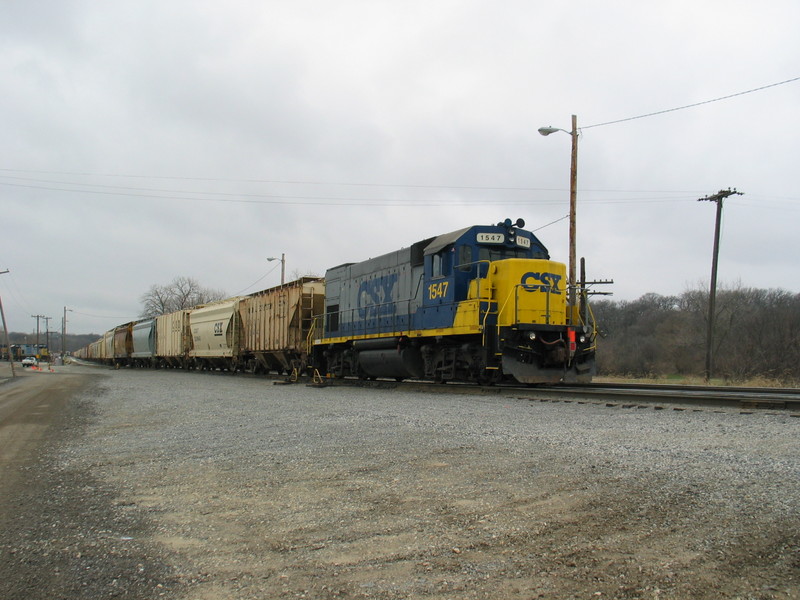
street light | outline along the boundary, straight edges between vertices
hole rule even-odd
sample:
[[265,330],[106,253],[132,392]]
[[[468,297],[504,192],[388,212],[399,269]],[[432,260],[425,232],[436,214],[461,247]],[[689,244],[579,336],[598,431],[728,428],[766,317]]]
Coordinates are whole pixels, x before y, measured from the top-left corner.
[[269,261],[280,260],[281,262],[281,285],[284,285],[285,281],[285,255],[283,252],[279,260],[277,257],[269,257],[265,260]]
[[577,152],[578,138],[577,119],[576,115],[572,115],[572,130],[568,131],[563,129],[551,127],[542,127],[537,130],[542,136],[547,136],[558,131],[562,131],[571,136],[572,140],[571,156],[570,181],[569,237],[569,303],[571,308],[569,318],[572,323],[572,310],[576,305],[575,297],[576,283],[576,206],[577,184]]

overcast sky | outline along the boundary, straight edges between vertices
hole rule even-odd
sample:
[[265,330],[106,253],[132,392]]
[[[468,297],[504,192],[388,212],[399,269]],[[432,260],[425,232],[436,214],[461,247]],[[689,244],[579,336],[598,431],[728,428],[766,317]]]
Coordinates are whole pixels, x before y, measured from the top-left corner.
[[[523,217],[557,260],[567,261],[570,135],[539,136],[537,128],[548,125],[570,130],[572,113],[579,125],[577,253],[586,258],[589,279],[614,279],[613,298],[630,301],[652,291],[667,296],[709,284],[716,205],[697,199],[733,186],[745,194],[725,201],[719,267],[720,285],[800,290],[800,193],[796,177],[800,152],[800,80],[800,8],[796,0],[745,1],[699,0],[666,2],[490,0],[98,1],[3,0],[0,24],[0,195],[0,272],[0,291],[10,331],[36,331],[35,314],[50,316],[50,329],[59,330],[65,305],[70,333],[99,333],[137,317],[147,288],[185,275],[234,296],[280,284],[280,262],[265,260],[285,253],[287,275],[324,274],[326,267],[363,260],[461,227]],[[639,119],[593,126],[698,103],[764,87],[759,91]]]

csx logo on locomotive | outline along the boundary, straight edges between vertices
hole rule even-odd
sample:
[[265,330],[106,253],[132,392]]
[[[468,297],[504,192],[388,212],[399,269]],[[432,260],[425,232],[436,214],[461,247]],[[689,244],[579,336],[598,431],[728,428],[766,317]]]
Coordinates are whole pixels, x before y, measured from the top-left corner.
[[555,294],[562,294],[562,290],[558,287],[563,276],[557,274],[545,272],[541,273],[537,272],[528,272],[523,275],[521,279],[521,285],[526,291],[531,292],[538,291]]
[[398,280],[398,276],[395,272],[375,279],[366,279],[359,284],[357,300],[359,317],[363,319],[394,314],[395,306],[393,302],[394,288]]

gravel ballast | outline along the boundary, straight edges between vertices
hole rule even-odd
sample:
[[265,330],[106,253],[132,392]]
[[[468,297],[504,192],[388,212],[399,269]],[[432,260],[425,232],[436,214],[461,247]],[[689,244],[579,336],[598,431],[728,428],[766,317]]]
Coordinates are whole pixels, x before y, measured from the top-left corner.
[[[786,413],[727,409],[674,411],[461,394],[440,394],[336,386],[274,385],[269,380],[215,373],[64,368],[91,378],[93,384],[74,398],[70,433],[51,448],[42,465],[61,478],[54,502],[63,513],[57,525],[125,559],[93,562],[91,572],[67,576],[90,578],[95,597],[167,597],[211,600],[237,598],[800,598],[800,420]],[[60,572],[69,571],[77,546],[57,543],[50,550],[61,558]],[[103,527],[97,526],[71,503],[93,505]],[[16,552],[36,552],[34,543]]]

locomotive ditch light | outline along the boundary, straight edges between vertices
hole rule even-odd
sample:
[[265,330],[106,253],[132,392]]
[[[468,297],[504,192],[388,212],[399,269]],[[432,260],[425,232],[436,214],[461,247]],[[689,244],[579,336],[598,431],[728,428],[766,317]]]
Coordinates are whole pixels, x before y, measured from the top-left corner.
[[582,344],[586,342],[586,337],[585,335],[581,335],[580,337],[579,335],[579,342]]
[[530,332],[529,332],[528,336],[531,341],[535,340],[537,337],[536,333],[532,331]]

